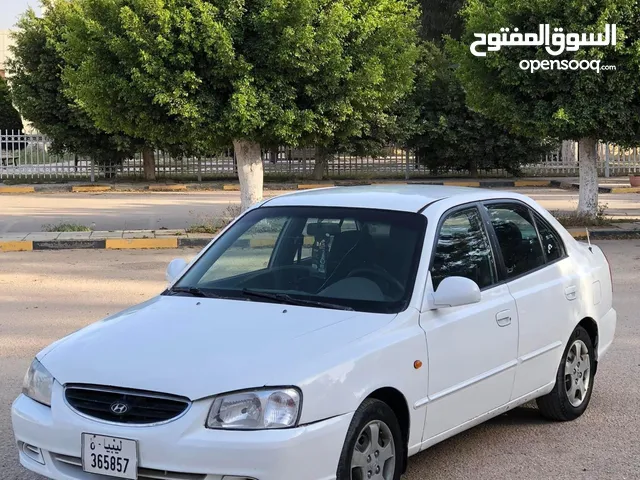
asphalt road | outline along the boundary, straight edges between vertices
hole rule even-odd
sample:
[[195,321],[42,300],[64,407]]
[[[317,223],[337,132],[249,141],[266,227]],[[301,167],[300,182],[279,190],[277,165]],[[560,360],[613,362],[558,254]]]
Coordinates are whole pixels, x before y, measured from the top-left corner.
[[[45,224],[73,223],[88,226],[95,224],[94,230],[131,230],[169,228],[184,228],[220,216],[231,205],[239,204],[239,192],[202,192],[162,193],[156,192],[83,194],[79,193],[3,194],[0,198],[0,233],[25,232],[40,232]],[[578,203],[578,192],[555,189],[520,189],[511,189],[529,195],[549,210],[575,210]],[[640,194],[600,194],[600,203],[608,205],[607,214],[619,217],[630,216],[640,218]],[[267,197],[285,192],[265,191]]]
[[[617,336],[611,351],[600,365],[590,406],[584,416],[573,422],[560,424],[543,421],[532,406],[517,409],[435,446],[411,459],[405,480],[455,480],[628,479],[640,478],[640,337],[640,324],[638,320],[640,280],[640,241],[602,241],[602,245],[613,265],[615,302],[619,317]],[[196,250],[124,251],[93,251],[24,252],[0,254],[0,480],[43,480],[19,467],[11,431],[9,411],[11,402],[19,393],[23,375],[35,353],[49,343],[98,319],[157,294],[163,287],[164,270],[167,263],[176,256],[190,258]]]

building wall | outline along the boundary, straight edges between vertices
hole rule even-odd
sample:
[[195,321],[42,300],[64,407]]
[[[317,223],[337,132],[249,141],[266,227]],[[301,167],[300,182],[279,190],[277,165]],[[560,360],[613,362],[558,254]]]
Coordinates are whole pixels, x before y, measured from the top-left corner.
[[0,30],[0,76],[4,78],[6,71],[6,63],[7,59],[10,54],[9,49],[10,44],[13,42],[10,36],[10,30]]

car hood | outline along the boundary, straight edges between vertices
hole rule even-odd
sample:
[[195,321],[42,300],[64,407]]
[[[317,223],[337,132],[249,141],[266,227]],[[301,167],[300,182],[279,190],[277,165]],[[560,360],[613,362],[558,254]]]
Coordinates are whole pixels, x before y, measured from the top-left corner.
[[333,349],[337,349],[382,327],[396,315],[376,314],[248,301],[171,296],[160,296],[91,325],[60,340],[41,352],[37,357],[60,384],[81,383],[132,388],[181,395],[194,400],[225,392],[268,385],[289,385],[304,379],[290,378],[301,362],[309,362]]

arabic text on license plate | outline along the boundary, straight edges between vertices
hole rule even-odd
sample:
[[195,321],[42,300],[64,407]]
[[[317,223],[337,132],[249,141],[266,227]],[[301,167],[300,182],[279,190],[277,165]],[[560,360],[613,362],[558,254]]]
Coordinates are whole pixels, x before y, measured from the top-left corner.
[[138,462],[137,441],[86,433],[82,433],[82,465],[85,472],[100,474],[120,478],[131,479],[135,480],[137,477]]

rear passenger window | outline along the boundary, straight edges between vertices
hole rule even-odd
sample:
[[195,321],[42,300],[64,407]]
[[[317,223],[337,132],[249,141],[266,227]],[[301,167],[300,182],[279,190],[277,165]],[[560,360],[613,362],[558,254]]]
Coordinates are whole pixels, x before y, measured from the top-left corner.
[[541,240],[544,253],[546,257],[547,263],[552,262],[561,258],[564,256],[564,251],[563,244],[557,232],[538,216],[534,214],[535,220]]
[[497,278],[493,253],[479,212],[475,207],[455,212],[448,216],[441,225],[437,240],[433,262],[431,269],[431,274],[434,292],[443,279],[450,276],[460,276],[468,278],[477,283],[480,288],[487,287],[495,283]]
[[487,206],[493,227],[497,237],[506,269],[508,278],[516,277],[545,265],[545,259],[537,232],[528,208],[519,204],[489,204]]

